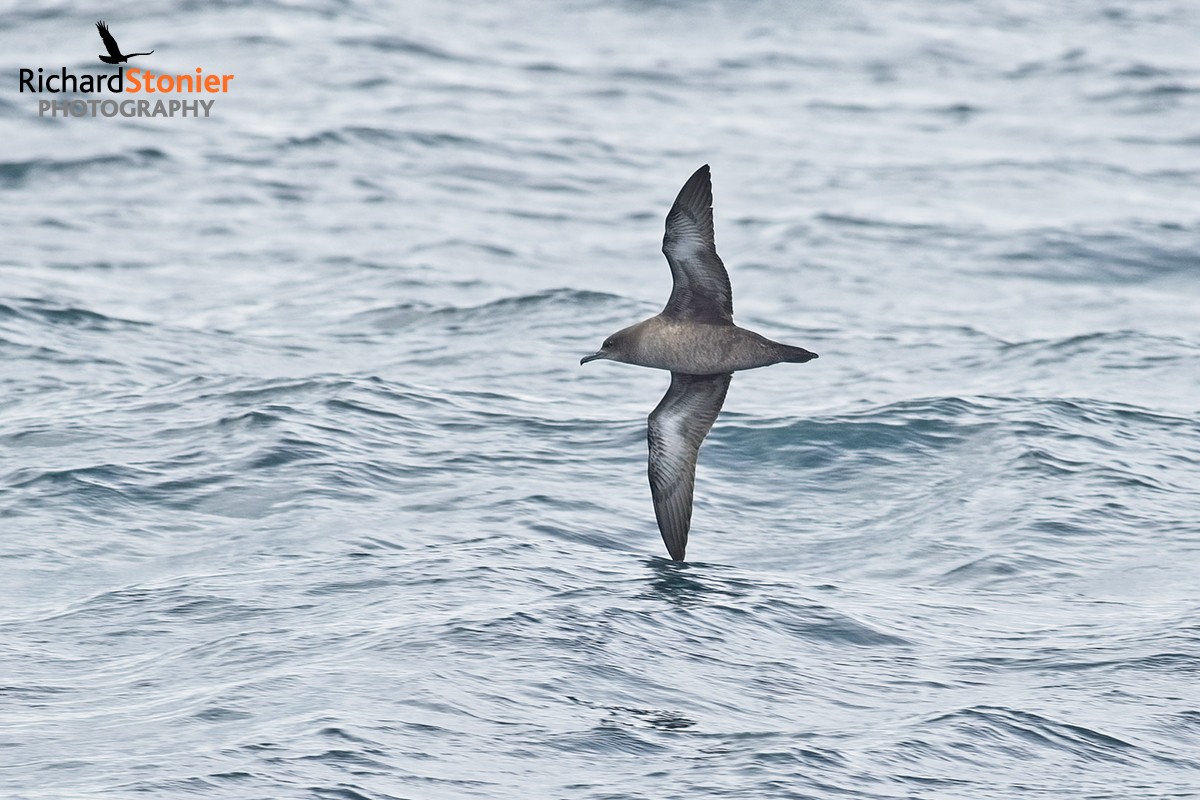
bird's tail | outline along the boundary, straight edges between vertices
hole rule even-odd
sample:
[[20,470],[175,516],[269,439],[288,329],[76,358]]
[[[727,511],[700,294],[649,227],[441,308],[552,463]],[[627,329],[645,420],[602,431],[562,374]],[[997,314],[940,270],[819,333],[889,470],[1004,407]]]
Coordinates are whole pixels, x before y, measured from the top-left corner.
[[803,363],[818,358],[818,354],[812,352],[797,346],[785,345],[781,345],[781,349],[782,361],[792,363]]

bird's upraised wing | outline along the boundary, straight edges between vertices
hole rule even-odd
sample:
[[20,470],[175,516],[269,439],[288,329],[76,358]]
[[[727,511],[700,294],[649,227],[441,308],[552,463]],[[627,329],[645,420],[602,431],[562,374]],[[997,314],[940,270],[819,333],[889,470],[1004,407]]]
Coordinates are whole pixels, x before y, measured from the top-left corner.
[[656,517],[663,540],[672,558],[678,561],[684,559],[693,506],[694,477],[698,452],[702,442],[710,430],[724,402],[732,374],[698,376],[672,372],[671,385],[659,404],[649,417],[647,430],[649,450],[648,473]]
[[663,251],[669,263],[673,279],[673,290],[663,312],[666,316],[712,324],[732,324],[732,292],[727,272],[715,249],[712,209],[712,192],[709,165],[704,165],[691,176],[679,193],[667,217]]
[[110,56],[117,58],[122,57],[119,47],[104,21],[97,21],[96,26],[100,36]]

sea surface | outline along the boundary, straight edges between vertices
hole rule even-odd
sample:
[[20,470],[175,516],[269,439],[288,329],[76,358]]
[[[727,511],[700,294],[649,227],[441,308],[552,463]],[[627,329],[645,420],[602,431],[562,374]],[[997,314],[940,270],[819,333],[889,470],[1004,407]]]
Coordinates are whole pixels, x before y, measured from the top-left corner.
[[[117,0],[102,8],[74,2],[4,3],[0,22],[0,797],[24,799],[225,798],[232,800],[819,798],[1200,798],[1200,5],[1189,0],[824,2],[425,2]],[[741,324],[820,353],[820,360],[738,374],[700,460],[689,562],[669,562],[656,527],[645,476],[645,421],[669,382],[665,373],[606,362],[578,365],[609,333],[659,310],[671,286],[660,248],[664,215],[683,181],[701,164],[712,164],[717,236]],[[101,73],[98,17],[143,70],[236,75],[206,119],[38,118],[36,96],[16,90],[19,68]]]

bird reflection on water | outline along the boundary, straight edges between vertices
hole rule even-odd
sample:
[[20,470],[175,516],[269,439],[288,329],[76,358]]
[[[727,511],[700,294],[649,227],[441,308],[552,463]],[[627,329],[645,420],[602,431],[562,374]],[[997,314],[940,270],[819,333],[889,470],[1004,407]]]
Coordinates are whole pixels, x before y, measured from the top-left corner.
[[650,572],[649,586],[652,591],[644,593],[643,597],[665,600],[676,605],[683,606],[708,603],[714,596],[741,597],[747,592],[738,590],[731,578],[717,574],[729,568],[718,565],[701,562],[682,562],[660,557],[652,557],[644,561]]

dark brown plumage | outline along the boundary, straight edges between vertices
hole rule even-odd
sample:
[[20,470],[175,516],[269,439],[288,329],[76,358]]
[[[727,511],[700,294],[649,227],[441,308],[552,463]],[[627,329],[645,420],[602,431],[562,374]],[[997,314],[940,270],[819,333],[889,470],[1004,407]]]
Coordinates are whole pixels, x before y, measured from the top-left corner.
[[803,348],[772,341],[733,322],[731,281],[715,248],[710,170],[707,164],[696,171],[681,189],[666,219],[663,250],[671,269],[674,289],[660,314],[617,332],[605,340],[601,350],[580,360],[582,364],[599,358],[672,371],[672,382],[667,392],[648,419],[649,479],[660,533],[673,560],[684,560],[692,512],[695,468],[699,449],[722,407],[733,372],[784,362],[804,363],[818,356]]

